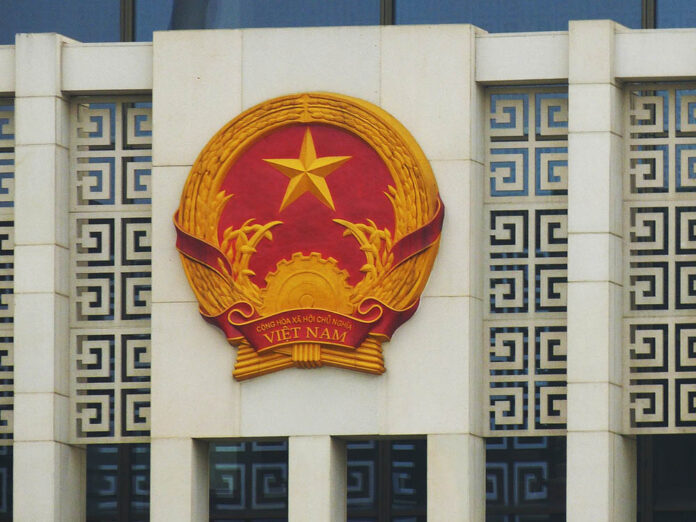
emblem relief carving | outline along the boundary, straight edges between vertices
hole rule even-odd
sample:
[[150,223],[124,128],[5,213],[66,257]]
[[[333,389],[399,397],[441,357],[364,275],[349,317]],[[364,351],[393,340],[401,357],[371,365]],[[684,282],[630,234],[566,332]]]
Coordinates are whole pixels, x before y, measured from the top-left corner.
[[384,111],[367,102],[335,94],[311,93],[279,97],[249,109],[222,128],[203,149],[191,170],[175,218],[182,263],[204,318],[222,329],[230,342],[238,347],[234,376],[241,380],[291,367],[313,368],[326,365],[379,374],[385,371],[382,347],[397,327],[414,314],[437,253],[444,211],[430,166],[420,148],[405,128]]

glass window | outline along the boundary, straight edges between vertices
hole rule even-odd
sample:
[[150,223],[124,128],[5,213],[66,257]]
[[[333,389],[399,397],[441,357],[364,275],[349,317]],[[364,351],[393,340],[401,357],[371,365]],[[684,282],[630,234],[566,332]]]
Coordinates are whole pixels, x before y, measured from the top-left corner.
[[693,0],[656,0],[657,28],[677,28],[696,27],[696,2]]
[[690,522],[696,519],[696,480],[696,435],[662,435],[658,436],[638,436],[638,522]]
[[149,522],[150,500],[150,444],[111,444],[107,445],[87,445],[87,522]]
[[12,446],[0,446],[0,522],[12,522],[13,489],[12,491],[13,463],[13,450]]
[[[411,440],[368,440],[347,443],[347,501],[349,522],[426,522],[426,439]],[[288,467],[288,441],[247,441],[232,443],[210,444],[210,521],[233,522],[287,521]]]
[[[584,1],[532,0],[433,0],[426,2],[419,0],[395,0],[395,24],[420,24],[471,23],[491,32],[541,31],[560,30],[568,30],[568,20],[599,19],[611,19],[631,28],[641,28],[641,0],[598,0]],[[686,3],[693,0],[681,0]]]
[[210,444],[209,454],[210,462],[210,520],[230,522],[275,521],[287,521],[288,493],[288,441],[254,441]]
[[170,30],[172,18],[172,11],[175,0],[135,0],[134,5],[134,33],[136,41],[152,41],[152,35],[153,31]]
[[120,0],[114,0],[23,0],[2,2],[0,21],[0,44],[14,44],[16,33],[56,32],[83,42],[116,41],[120,40]]
[[136,0],[135,23],[137,40],[151,40],[152,31],[172,29],[190,29],[241,28],[356,25],[378,25],[380,21],[380,0],[374,0],[261,0],[165,0],[161,2],[153,2],[145,0]]
[[427,513],[427,444],[425,439],[414,440],[370,440],[347,443],[347,496],[348,522],[425,522]]
[[486,439],[486,522],[566,522],[566,437],[501,437]]

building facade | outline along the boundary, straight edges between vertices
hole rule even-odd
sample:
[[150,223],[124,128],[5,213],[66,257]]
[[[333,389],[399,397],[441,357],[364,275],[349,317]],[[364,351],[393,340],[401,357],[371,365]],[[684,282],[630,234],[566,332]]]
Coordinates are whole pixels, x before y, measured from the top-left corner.
[[[86,518],[88,448],[95,444],[149,444],[150,521],[254,520],[255,513],[215,515],[211,450],[216,444],[247,445],[288,454],[281,476],[259,475],[270,493],[278,480],[286,485],[286,518],[292,521],[345,521],[350,480],[345,447],[373,441],[424,441],[420,463],[425,468],[426,510],[393,520],[467,521],[504,520],[634,521],[665,520],[659,500],[645,501],[655,469],[643,470],[655,452],[647,449],[662,434],[677,440],[696,430],[695,383],[696,227],[696,30],[635,30],[604,20],[570,22],[568,32],[490,34],[472,25],[313,28],[158,32],[151,43],[81,43],[56,34],[18,34],[14,45],[0,46],[0,212],[4,233],[1,325],[4,358],[0,408],[5,445],[12,447],[13,520],[75,522]],[[376,376],[330,368],[291,369],[243,382],[231,378],[236,354],[223,335],[203,320],[180,263],[172,219],[195,157],[222,126],[245,110],[280,95],[329,91],[365,100],[387,111],[410,131],[431,164],[447,211],[439,253],[416,315],[384,346],[386,374]],[[533,452],[540,449],[556,452],[548,462]],[[517,450],[532,457],[504,460]],[[695,507],[683,504],[679,516],[687,516]],[[137,480],[128,486],[137,498]]]

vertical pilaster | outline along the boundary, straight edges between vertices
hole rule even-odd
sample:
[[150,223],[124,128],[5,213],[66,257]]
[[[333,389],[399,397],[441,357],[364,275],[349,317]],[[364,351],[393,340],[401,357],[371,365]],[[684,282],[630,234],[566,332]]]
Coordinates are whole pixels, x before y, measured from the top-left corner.
[[[485,520],[485,504],[484,373],[484,360],[482,356],[483,284],[483,237],[484,219],[483,208],[485,148],[485,129],[483,119],[485,103],[484,88],[475,82],[476,36],[485,32],[471,25],[456,28],[456,40],[460,46],[462,64],[453,66],[457,76],[457,101],[450,106],[451,115],[463,122],[461,128],[453,128],[449,137],[457,140],[458,146],[449,151],[437,151],[429,156],[446,210],[441,247],[436,263],[446,266],[459,266],[459,271],[447,271],[431,281],[423,294],[458,302],[467,313],[461,319],[461,345],[451,345],[450,350],[465,354],[462,363],[466,415],[460,432],[431,434],[427,438],[427,518],[434,522],[447,522],[455,520]],[[456,53],[444,53],[451,60]],[[444,38],[453,38],[454,34],[446,34]],[[431,93],[422,99],[432,99]],[[415,98],[413,104],[423,103]],[[437,81],[438,73],[431,76]]]
[[475,521],[484,519],[485,497],[485,485],[482,479],[485,475],[485,446],[483,438],[468,434],[448,434],[446,435],[429,435],[427,440],[428,474],[428,520],[434,522]]
[[297,436],[289,438],[288,521],[293,522],[315,521],[345,522],[346,518],[347,478],[345,442],[328,436]]
[[567,521],[630,522],[635,521],[635,440],[621,435],[622,366],[621,362],[622,294],[621,260],[622,244],[621,210],[622,206],[621,182],[623,130],[621,89],[616,84],[614,74],[614,43],[616,24],[608,21],[570,22],[569,39],[569,224],[568,313],[568,412]]
[[16,39],[16,82],[15,257],[15,343],[19,348],[15,354],[14,519],[71,522],[85,520],[85,450],[69,444],[69,291],[68,180],[69,170],[68,151],[69,131],[68,104],[61,94],[61,48],[64,38],[54,34],[19,34]]
[[151,507],[150,518],[151,522],[180,522],[207,521],[209,514],[209,480],[208,443],[188,438],[154,438],[151,443],[151,461],[156,463],[151,469]]
[[[432,347],[437,352],[442,373],[430,384],[428,376],[416,383],[406,371],[392,362],[388,374],[391,393],[398,398],[396,383],[401,382],[410,389],[421,387],[420,399],[439,402],[440,410],[452,412],[445,422],[423,424],[423,430],[444,434],[428,438],[428,520],[484,520],[483,493],[484,489],[483,394],[482,322],[483,299],[482,267],[483,191],[484,161],[483,88],[475,82],[476,35],[484,32],[475,26],[442,27],[435,31],[426,27],[386,27],[382,29],[382,55],[381,106],[403,122],[414,134],[432,166],[446,210],[439,253],[422,301],[422,309],[442,307],[443,316],[455,309],[451,324],[442,319],[443,330],[457,329],[456,338]],[[395,432],[413,429],[422,419],[409,418],[409,404],[403,404],[403,415],[389,414],[390,428]],[[458,483],[456,496],[451,494],[449,477],[462,477],[462,469],[477,471]],[[457,458],[443,458],[433,449],[441,445],[451,445]],[[456,265],[457,270],[442,269]],[[441,327],[433,323],[434,330]]]

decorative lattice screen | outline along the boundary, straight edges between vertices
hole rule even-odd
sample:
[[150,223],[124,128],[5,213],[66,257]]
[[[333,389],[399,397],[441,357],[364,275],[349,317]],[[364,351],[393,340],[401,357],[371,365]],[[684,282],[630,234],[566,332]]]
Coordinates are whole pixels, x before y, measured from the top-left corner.
[[210,448],[210,512],[212,520],[224,520],[233,516],[238,520],[259,520],[266,517],[275,520],[287,519],[288,493],[288,441],[246,441],[214,444]]
[[138,98],[120,99],[90,98],[74,100],[71,105],[70,186],[71,262],[71,399],[73,437],[78,442],[146,441],[149,434],[150,388],[151,207],[150,191],[151,157],[151,102]]
[[567,145],[568,117],[566,89],[528,88],[488,89],[486,114],[487,144],[484,213],[487,231],[485,238],[487,270],[484,285],[484,348],[487,354],[487,427],[490,435],[552,434],[562,432],[566,426],[566,300],[567,266]]
[[12,443],[13,425],[13,376],[14,362],[13,329],[14,307],[13,291],[14,269],[14,108],[13,101],[0,99],[0,445],[8,445]]
[[635,433],[696,431],[696,86],[639,85],[627,87],[626,160],[624,164],[624,259],[628,262],[624,272],[624,338],[625,412],[627,429]]

